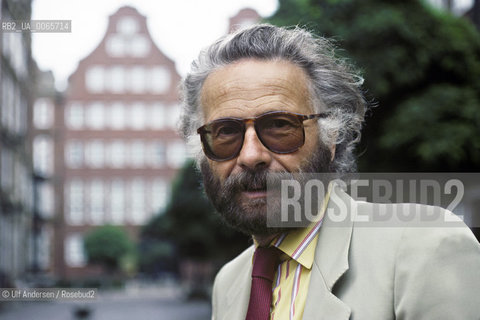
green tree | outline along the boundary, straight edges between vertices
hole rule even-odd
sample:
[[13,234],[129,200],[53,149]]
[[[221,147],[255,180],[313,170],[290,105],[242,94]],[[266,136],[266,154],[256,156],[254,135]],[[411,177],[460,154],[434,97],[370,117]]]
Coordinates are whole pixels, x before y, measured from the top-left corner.
[[[236,255],[249,245],[249,238],[225,225],[205,195],[201,183],[201,177],[194,165],[193,161],[187,161],[178,174],[172,185],[172,191],[171,198],[165,212],[156,215],[142,230],[142,268],[152,270],[152,263],[163,263],[171,266],[173,260],[186,258],[199,261],[204,260],[210,260],[222,264]],[[168,264],[165,259],[171,259]]]
[[89,264],[90,263],[97,263],[103,265],[108,272],[114,272],[119,270],[128,263],[129,259],[131,260],[134,255],[134,244],[122,227],[108,225],[104,225],[96,228],[86,234],[84,241],[84,245]]
[[353,60],[360,67],[365,78],[367,97],[375,100],[377,106],[367,116],[360,152],[359,166],[362,171],[476,171],[480,166],[480,88],[480,35],[472,24],[466,20],[432,8],[420,0],[394,0],[390,1],[372,0],[280,0],[278,10],[268,21],[278,25],[305,25],[317,34],[335,38],[341,48],[346,48],[339,54]]

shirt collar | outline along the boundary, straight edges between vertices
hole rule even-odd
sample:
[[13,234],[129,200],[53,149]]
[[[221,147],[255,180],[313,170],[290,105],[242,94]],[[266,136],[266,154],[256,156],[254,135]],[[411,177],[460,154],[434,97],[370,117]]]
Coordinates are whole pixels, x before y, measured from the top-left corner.
[[311,269],[314,259],[316,246],[318,239],[318,233],[320,229],[329,198],[330,192],[330,188],[325,197],[318,215],[317,214],[318,219],[310,223],[308,227],[299,229],[279,236],[279,237],[273,240],[272,244],[278,248],[291,258],[298,262],[306,268]]

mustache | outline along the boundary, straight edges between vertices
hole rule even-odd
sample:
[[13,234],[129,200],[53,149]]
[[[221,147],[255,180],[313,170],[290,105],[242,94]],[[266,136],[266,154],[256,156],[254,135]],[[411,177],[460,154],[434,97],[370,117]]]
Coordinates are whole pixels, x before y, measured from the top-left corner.
[[253,191],[265,191],[267,188],[267,176],[270,171],[265,169],[257,170],[250,170],[246,169],[248,170],[243,170],[239,173],[235,175],[229,176],[225,181],[223,187],[230,190],[234,192]]

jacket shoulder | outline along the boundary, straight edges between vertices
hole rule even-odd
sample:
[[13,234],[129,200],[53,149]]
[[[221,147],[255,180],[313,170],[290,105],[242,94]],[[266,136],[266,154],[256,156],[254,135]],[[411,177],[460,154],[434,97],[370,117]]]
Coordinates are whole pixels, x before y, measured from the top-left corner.
[[252,263],[252,259],[254,251],[254,246],[252,245],[234,259],[223,266],[216,276],[213,287],[212,300],[212,319],[224,319],[228,308],[229,302],[237,295],[233,293],[238,291],[239,289],[248,285],[249,281]]
[[233,281],[238,274],[243,271],[251,265],[251,260],[253,256],[254,250],[254,246],[252,245],[245,250],[235,258],[223,266],[217,274],[215,280],[215,285],[221,285],[223,284],[228,286],[229,282]]

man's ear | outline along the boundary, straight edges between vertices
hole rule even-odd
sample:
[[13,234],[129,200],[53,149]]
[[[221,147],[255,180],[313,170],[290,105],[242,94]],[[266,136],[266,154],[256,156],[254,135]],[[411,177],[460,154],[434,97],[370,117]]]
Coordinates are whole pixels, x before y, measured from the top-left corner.
[[336,145],[337,144],[333,144],[329,147],[331,154],[331,162],[333,161],[335,157]]
[[331,157],[330,161],[333,162],[334,158],[335,158],[336,144],[338,136],[338,131],[336,131],[334,135],[330,146],[329,147],[331,153]]

